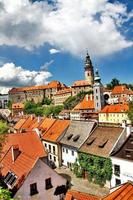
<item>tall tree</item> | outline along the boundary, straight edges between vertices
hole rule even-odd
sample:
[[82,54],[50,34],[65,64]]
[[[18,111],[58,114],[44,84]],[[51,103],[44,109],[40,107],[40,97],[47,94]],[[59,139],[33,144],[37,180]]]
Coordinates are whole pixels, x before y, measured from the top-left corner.
[[120,85],[120,81],[116,78],[113,78],[110,83],[107,84],[107,88],[110,89],[112,89],[116,86]]

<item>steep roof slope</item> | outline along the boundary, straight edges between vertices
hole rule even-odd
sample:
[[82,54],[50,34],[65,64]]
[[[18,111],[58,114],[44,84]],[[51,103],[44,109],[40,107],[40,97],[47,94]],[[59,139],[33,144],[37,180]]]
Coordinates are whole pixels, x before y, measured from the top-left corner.
[[80,148],[80,147],[87,138],[89,137],[90,133],[94,127],[95,123],[95,122],[76,121],[72,121],[68,129],[63,137],[60,141],[60,143],[74,147],[79,148]]
[[104,157],[108,157],[110,154],[112,150],[112,149],[117,141],[119,137],[124,129],[120,127],[114,127],[98,126],[91,134],[90,136],[82,146],[81,145],[80,151],[83,152],[99,156]]
[[101,199],[96,196],[90,194],[84,193],[77,191],[73,190],[69,190],[71,191],[68,191],[66,195],[65,200],[96,200]]
[[70,121],[68,120],[56,120],[56,122],[51,126],[52,127],[47,130],[49,131],[46,131],[42,138],[45,140],[49,141],[56,142],[58,139],[64,132],[68,127],[70,123]]
[[105,200],[133,200],[133,183],[129,182],[126,183],[122,185],[118,189],[111,193],[107,196],[104,198],[102,199]]

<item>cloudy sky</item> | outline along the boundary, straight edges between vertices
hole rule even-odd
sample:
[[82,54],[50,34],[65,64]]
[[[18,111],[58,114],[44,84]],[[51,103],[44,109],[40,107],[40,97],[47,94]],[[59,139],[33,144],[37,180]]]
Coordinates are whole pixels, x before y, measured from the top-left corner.
[[71,85],[73,81],[84,78],[84,59],[87,49],[91,57],[94,68],[99,70],[104,84],[108,82],[115,77],[119,79],[123,82],[133,83],[133,0],[59,0],[44,0],[40,1],[26,0],[0,0],[0,92],[3,92],[12,87],[16,87],[28,85],[35,85],[44,84],[52,80],[58,80],[70,85]]

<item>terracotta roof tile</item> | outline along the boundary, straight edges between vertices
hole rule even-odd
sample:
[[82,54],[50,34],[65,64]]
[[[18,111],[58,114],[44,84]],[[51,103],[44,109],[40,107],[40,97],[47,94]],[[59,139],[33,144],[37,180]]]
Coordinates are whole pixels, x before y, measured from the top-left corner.
[[[4,153],[0,162],[2,168],[1,169],[2,176],[6,176],[7,173],[11,171],[12,172],[17,176],[17,181],[16,179],[15,186],[16,186],[22,183],[25,177],[26,177],[33,167],[38,159],[42,157],[46,157],[47,155],[40,140],[35,132],[28,132],[26,133],[21,133],[11,134],[7,135],[6,140],[3,146],[2,152]],[[15,149],[13,148],[17,147],[19,151],[19,153],[15,160],[13,160],[12,155],[12,148]]]
[[129,90],[125,85],[121,85],[119,86],[115,86],[113,90],[112,89],[112,93],[113,95],[118,94],[133,94],[133,91]]
[[66,195],[65,200],[98,200],[99,199],[100,200],[100,198],[96,196],[89,194],[80,192],[73,190],[69,190],[71,191],[68,191]]
[[74,110],[87,110],[85,109],[89,110],[87,109],[93,110],[94,108],[94,98],[95,97],[91,96],[86,95],[83,100],[84,101],[82,101],[74,107]]
[[113,105],[107,105],[99,112],[102,113],[120,113],[123,112],[121,113],[128,111],[129,107],[128,104],[117,104]]
[[129,182],[126,183],[122,185],[117,189],[115,191],[111,193],[107,196],[102,199],[105,200],[133,200],[133,183]]
[[38,129],[41,129],[43,133],[45,132],[55,123],[56,119],[46,118],[45,118],[39,126]]
[[12,105],[12,109],[24,109],[24,104],[22,103],[13,103]]
[[68,127],[70,123],[70,121],[68,120],[56,120],[56,121],[51,127],[51,129],[50,127],[43,136],[43,139],[46,140],[54,142],[56,142],[58,139]]
[[65,88],[61,90],[60,90],[55,94],[56,96],[65,94],[70,93],[72,93],[72,89],[70,88]]
[[89,82],[85,80],[77,80],[79,81],[75,81],[72,86],[73,87],[86,86],[90,86]]
[[19,130],[25,122],[26,122],[27,118],[22,118],[15,124],[14,128],[15,130]]

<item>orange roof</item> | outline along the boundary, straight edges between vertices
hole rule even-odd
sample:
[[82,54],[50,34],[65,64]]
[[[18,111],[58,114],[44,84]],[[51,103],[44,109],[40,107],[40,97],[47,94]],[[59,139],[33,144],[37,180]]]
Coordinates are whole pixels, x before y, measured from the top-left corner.
[[19,130],[25,122],[26,122],[27,118],[22,118],[15,124],[14,128],[15,130]]
[[67,88],[60,90],[54,95],[60,95],[70,93],[72,93],[72,89],[70,88]]
[[74,110],[81,110],[90,109],[90,110],[94,109],[94,97],[92,96],[93,97],[86,95],[83,100],[84,101],[82,101],[74,107]]
[[120,113],[123,112],[121,113],[128,111],[129,107],[128,104],[117,104],[113,105],[107,105],[99,112],[102,113]]
[[24,109],[24,104],[22,103],[13,103],[12,105],[12,109]]
[[46,131],[53,125],[56,120],[56,119],[49,118],[45,118],[39,126],[38,129],[41,129],[44,133]]
[[108,197],[103,198],[103,200],[133,200],[133,183],[129,182],[128,182],[124,184],[116,190],[107,196]]
[[34,128],[38,128],[42,123],[44,119],[44,116],[43,118],[41,117],[36,117],[32,123],[31,124],[29,128],[29,130],[33,130]]
[[45,140],[52,141],[52,142],[56,142],[57,140],[67,128],[69,126],[70,122],[69,120],[56,120],[56,122],[51,126],[52,127],[48,129],[48,131],[44,134],[42,138]]
[[96,196],[90,194],[84,193],[77,191],[73,190],[69,190],[71,191],[68,191],[66,195],[65,200],[75,200],[73,199],[78,200],[96,200],[101,199]]
[[88,81],[84,80],[77,80],[79,81],[75,81],[72,86],[73,87],[82,86],[86,86],[90,85]]
[[[7,134],[5,143],[4,144],[2,152],[6,152],[11,146],[18,145],[21,152],[25,152],[28,155],[32,157],[41,157],[46,156],[46,154],[43,147],[42,143],[41,143],[39,138],[37,134],[36,133],[32,131],[27,131],[29,132],[23,133]],[[37,148],[32,148],[35,147]]]
[[21,127],[21,129],[26,129],[30,128],[31,124],[34,124],[36,120],[36,118],[35,117],[31,115],[32,116],[29,116]]
[[121,85],[119,86],[115,86],[112,92],[112,94],[133,94],[133,91],[130,91],[125,85]]
[[[7,134],[5,142],[3,145],[3,150],[2,148],[3,155],[1,160],[0,163],[2,167],[1,171],[2,175],[2,176],[6,176],[6,174],[10,171],[16,174],[17,176],[17,180],[15,184],[16,187],[16,185],[21,183],[31,170],[38,159],[38,158],[45,157],[47,156],[46,152],[45,152],[42,144],[38,136],[35,132],[29,132],[25,133]],[[20,153],[17,158],[13,161],[12,158],[12,148],[19,148],[17,149],[21,152]]]
[[36,90],[42,90],[50,88],[61,88],[66,87],[66,86],[58,81],[52,81],[46,85],[32,86],[26,87],[16,88],[12,88],[9,92],[9,93],[13,93],[22,92]]

